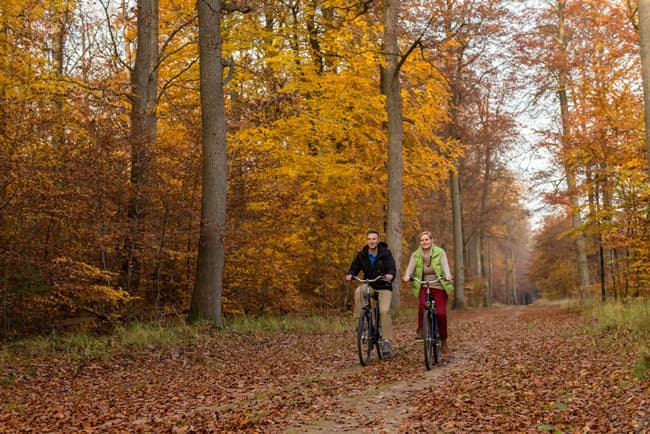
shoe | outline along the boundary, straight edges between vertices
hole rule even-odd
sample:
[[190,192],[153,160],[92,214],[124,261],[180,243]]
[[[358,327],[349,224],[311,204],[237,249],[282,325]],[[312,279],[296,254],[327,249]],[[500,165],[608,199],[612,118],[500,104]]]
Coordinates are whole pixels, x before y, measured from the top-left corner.
[[390,341],[386,340],[385,339],[382,343],[382,355],[385,357],[391,357],[392,355],[392,350]]
[[446,340],[441,340],[441,350],[443,353],[447,353],[449,352]]
[[422,328],[418,326],[415,337],[415,341],[421,341],[423,340],[422,335]]

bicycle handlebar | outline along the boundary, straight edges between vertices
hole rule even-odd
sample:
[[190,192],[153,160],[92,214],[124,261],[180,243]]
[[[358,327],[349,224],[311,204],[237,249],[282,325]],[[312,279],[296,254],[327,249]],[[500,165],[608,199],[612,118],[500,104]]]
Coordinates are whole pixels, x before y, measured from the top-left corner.
[[379,280],[386,280],[384,276],[382,275],[378,276],[373,279],[362,279],[356,276],[357,275],[352,275],[352,278],[362,283],[371,283],[375,282]]
[[416,277],[410,277],[409,280],[411,281],[415,281],[423,285],[431,287],[429,286],[440,281],[452,281],[447,279],[446,280],[443,276],[439,276],[434,280],[421,280]]

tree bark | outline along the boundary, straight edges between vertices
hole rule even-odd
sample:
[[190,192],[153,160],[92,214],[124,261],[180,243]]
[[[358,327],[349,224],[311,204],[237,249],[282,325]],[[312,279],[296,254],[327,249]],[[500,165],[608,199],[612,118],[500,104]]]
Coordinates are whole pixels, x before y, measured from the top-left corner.
[[[574,169],[568,161],[564,161],[564,167],[567,185],[567,190],[570,201],[570,212],[572,227],[576,233],[575,238],[575,242],[578,264],[579,283],[581,292],[586,296],[589,290],[590,281],[586,249],[586,241],[582,229],[582,220],[580,216],[580,207],[579,198],[577,190],[577,181]],[[569,143],[570,125],[567,90],[568,86],[568,74],[565,67],[561,66],[558,71],[558,95],[560,106],[562,137],[562,147],[566,152],[569,148]],[[566,54],[567,41],[564,10],[566,2],[562,0],[557,2],[558,28],[558,33],[557,38],[560,44],[560,49],[562,54]]]
[[[386,239],[395,259],[398,275],[401,266],[402,248],[402,238],[401,234],[402,224],[402,149],[403,135],[401,89],[399,75],[399,50],[397,42],[397,32],[400,0],[384,0],[384,35],[383,48],[386,63],[381,72],[381,89],[386,98],[386,108],[388,120],[388,199]],[[392,310],[400,310],[400,279],[395,275],[392,294]]]
[[455,293],[453,307],[456,309],[461,309],[465,307],[464,292],[464,267],[462,223],[462,218],[459,175],[451,171],[450,176],[450,184],[452,207],[453,233],[454,249],[454,283]]
[[645,111],[644,109],[646,132],[646,147],[648,166],[648,178],[650,181],[650,0],[637,0],[640,46],[640,50],[642,69],[642,76],[644,95],[644,101]]
[[202,189],[200,235],[196,274],[189,315],[189,321],[206,320],[219,325],[221,322],[222,310],[221,301],[225,255],[224,241],[226,221],[227,166],[226,143],[226,127],[222,54],[222,41],[220,29],[222,0],[198,0],[200,60],[200,86],[202,125]]
[[157,132],[156,104],[157,100],[158,73],[157,68],[159,58],[158,39],[158,0],[137,0],[137,42],[135,66],[131,76],[132,95],[131,100],[131,153],[130,194],[127,203],[128,228],[123,247],[122,267],[119,284],[128,292],[137,292],[140,286],[141,264],[145,233],[145,222],[147,202],[146,185],[151,183],[153,161],[154,157],[153,146]]

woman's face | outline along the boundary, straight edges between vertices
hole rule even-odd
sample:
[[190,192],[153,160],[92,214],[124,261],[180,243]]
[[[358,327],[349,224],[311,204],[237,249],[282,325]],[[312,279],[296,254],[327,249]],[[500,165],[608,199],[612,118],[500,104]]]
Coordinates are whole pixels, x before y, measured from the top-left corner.
[[423,234],[420,238],[419,242],[421,247],[426,250],[432,247],[432,240],[430,236],[426,234]]

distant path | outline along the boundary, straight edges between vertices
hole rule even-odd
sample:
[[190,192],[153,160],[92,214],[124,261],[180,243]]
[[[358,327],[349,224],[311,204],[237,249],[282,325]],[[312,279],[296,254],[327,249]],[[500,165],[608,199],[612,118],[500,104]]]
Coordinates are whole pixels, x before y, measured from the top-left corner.
[[395,321],[396,356],[388,361],[373,360],[367,368],[358,365],[352,320],[349,332],[310,336],[286,334],[271,337],[222,334],[202,337],[193,347],[120,356],[101,362],[84,363],[61,360],[27,360],[17,365],[0,366],[0,432],[272,432],[308,433],[329,432],[388,433],[399,432],[589,432],[650,432],[649,387],[629,374],[637,355],[627,353],[622,341],[584,334],[576,314],[554,307],[509,307],[450,312],[450,356],[445,364],[426,371],[422,358],[421,344],[413,341],[415,324]]

